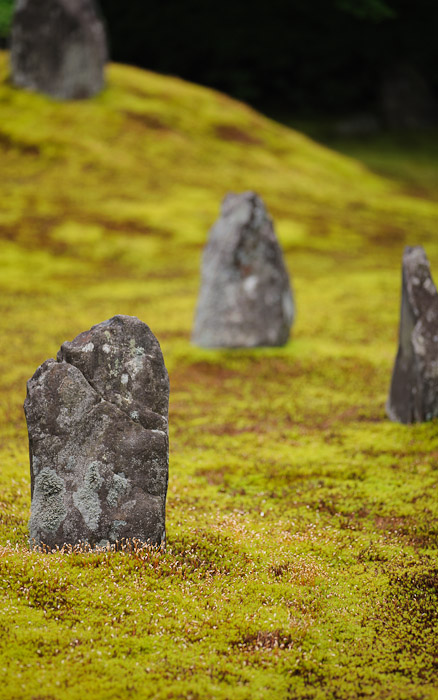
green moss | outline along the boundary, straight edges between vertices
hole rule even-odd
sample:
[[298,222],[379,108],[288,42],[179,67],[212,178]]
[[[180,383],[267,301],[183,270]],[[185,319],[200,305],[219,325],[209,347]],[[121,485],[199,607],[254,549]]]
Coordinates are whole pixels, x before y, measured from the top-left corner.
[[[430,699],[438,697],[434,651],[436,644],[436,554],[438,535],[438,423],[409,426],[390,424],[383,412],[397,343],[401,253],[405,243],[424,243],[434,269],[438,269],[437,208],[430,172],[436,160],[432,147],[427,161],[412,148],[384,147],[379,140],[359,156],[381,174],[377,175],[356,159],[337,154],[211,90],[123,66],[109,66],[108,87],[96,100],[65,104],[14,89],[6,82],[7,56],[0,55],[0,141],[2,209],[0,213],[0,640],[1,698],[9,700],[106,698],[279,699],[357,698]],[[170,374],[170,467],[166,553],[147,549],[46,554],[28,551],[30,484],[26,428],[22,408],[27,378],[69,338],[116,313],[138,315],[159,338]],[[272,213],[292,276],[298,314],[291,341],[285,348],[207,352],[189,344],[196,299],[201,248],[226,190],[259,190]],[[88,487],[91,506],[94,485],[90,476]],[[374,166],[384,156],[385,168]]]

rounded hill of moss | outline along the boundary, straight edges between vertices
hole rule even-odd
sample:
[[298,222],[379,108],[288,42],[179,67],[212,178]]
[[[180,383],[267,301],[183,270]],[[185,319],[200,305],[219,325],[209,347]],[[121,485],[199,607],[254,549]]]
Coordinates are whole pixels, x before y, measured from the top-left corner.
[[275,221],[282,245],[295,250],[344,251],[347,246],[350,253],[364,255],[370,242],[376,241],[390,248],[403,242],[404,228],[415,228],[423,242],[431,237],[431,222],[438,212],[433,202],[406,197],[396,185],[370,172],[359,162],[329,150],[299,133],[266,118],[249,107],[212,90],[169,77],[113,63],[107,70],[107,88],[95,99],[62,103],[10,86],[7,53],[0,53],[0,100],[2,108],[0,143],[3,177],[3,205],[0,217],[0,238],[62,254],[84,257],[90,262],[115,259],[135,266],[139,254],[166,254],[168,242],[186,249],[202,245],[225,192],[255,190],[263,197]]

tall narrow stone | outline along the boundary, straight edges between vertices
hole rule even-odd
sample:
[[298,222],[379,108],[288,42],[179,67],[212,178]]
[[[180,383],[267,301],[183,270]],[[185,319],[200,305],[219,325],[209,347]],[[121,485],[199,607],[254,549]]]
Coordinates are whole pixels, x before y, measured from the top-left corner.
[[104,26],[93,0],[17,0],[13,19],[11,37],[11,57],[12,79],[16,86],[47,94],[58,99],[77,99],[91,97],[100,91],[104,84],[104,69],[107,58],[107,47]]
[[53,547],[82,542],[102,546],[126,538],[158,545],[165,543],[165,504],[168,476],[168,410],[169,382],[159,343],[147,325],[134,317],[119,315],[94,327],[62,345],[56,360],[50,359],[40,366],[27,384],[27,397],[24,405],[29,435],[32,504],[29,527],[31,544]]
[[422,246],[406,247],[403,255],[402,272],[402,292],[399,343],[387,405],[387,413],[391,420],[406,423],[427,421],[438,416],[438,294],[431,276],[430,265]]
[[222,204],[221,215],[212,228],[203,256],[201,286],[192,339],[195,344],[204,347],[246,347],[283,345],[287,342],[294,315],[294,307],[288,274],[272,223],[262,200],[254,192],[246,192],[240,195],[228,194]]

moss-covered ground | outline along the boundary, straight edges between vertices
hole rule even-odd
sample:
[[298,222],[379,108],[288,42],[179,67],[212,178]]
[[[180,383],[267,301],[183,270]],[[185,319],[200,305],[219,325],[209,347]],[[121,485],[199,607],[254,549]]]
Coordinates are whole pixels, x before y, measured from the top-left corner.
[[[404,244],[424,244],[434,269],[438,272],[436,159],[390,143],[369,143],[364,163],[323,147],[220,94],[176,80],[121,66],[110,66],[108,90],[92,101],[63,104],[13,89],[7,82],[7,55],[0,57],[0,665],[0,698],[7,700],[157,699],[282,700],[332,698],[430,699],[438,697],[437,622],[438,598],[438,423],[404,426],[387,421],[384,406],[397,344],[401,257]],[[170,374],[170,474],[167,515],[168,551],[44,554],[28,551],[27,528],[30,506],[27,435],[22,407],[27,378],[69,338],[116,313],[136,315],[148,324],[159,338]],[[190,333],[196,300],[201,249],[225,191],[254,189],[263,196],[273,217],[292,278],[298,313],[290,342],[284,348],[247,351],[206,351],[190,346]]]

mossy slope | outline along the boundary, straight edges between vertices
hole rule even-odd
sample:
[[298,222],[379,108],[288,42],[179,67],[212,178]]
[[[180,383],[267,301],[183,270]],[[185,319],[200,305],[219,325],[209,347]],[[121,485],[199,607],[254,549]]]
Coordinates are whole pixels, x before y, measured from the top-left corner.
[[[405,243],[423,243],[434,265],[438,267],[437,204],[428,196],[408,196],[405,184],[374,175],[357,161],[341,156],[217,93],[176,80],[121,66],[109,67],[109,88],[94,101],[62,104],[0,84],[0,142],[2,207],[0,214],[0,498],[1,669],[4,675],[0,696],[9,700],[99,698],[354,698],[438,698],[436,675],[438,484],[437,423],[408,427],[388,423],[383,409],[396,346],[401,252]],[[30,498],[26,431],[22,410],[26,378],[68,338],[115,313],[133,314],[147,322],[160,340],[171,378],[171,459],[168,507],[168,552],[102,553],[46,556],[26,551]],[[188,343],[197,293],[200,250],[226,190],[258,190],[271,210],[291,274],[299,313],[292,340],[285,348],[227,352],[198,350]],[[7,56],[2,55],[0,73],[7,76]]]

